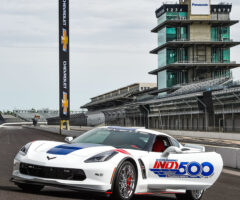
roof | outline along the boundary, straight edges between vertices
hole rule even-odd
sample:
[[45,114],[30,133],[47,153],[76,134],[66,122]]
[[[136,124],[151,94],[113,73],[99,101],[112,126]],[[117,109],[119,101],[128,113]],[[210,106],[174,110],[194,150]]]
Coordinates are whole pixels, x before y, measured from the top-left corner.
[[170,9],[171,11],[171,9],[176,10],[178,10],[182,12],[188,12],[188,5],[182,4],[174,4],[170,3],[170,4],[168,3],[164,3],[162,6],[155,11],[156,17],[158,18],[163,15],[166,11]]
[[184,25],[190,25],[195,23],[204,24],[220,25],[222,26],[226,25],[231,26],[236,24],[240,21],[238,20],[189,20],[178,19],[174,20],[167,20],[163,22],[151,30],[151,32],[156,33],[163,28],[167,26],[176,26],[176,27]]
[[113,126],[104,126],[102,127],[98,127],[100,128],[104,128],[117,130],[126,131],[141,132],[149,133],[155,135],[160,135],[167,136],[171,137],[170,136],[164,133],[148,129],[147,129],[143,127],[129,127]]
[[209,67],[221,69],[221,68],[225,69],[226,68],[232,69],[240,66],[240,64],[235,63],[237,62],[223,63],[217,63],[199,62],[192,62],[186,63],[182,62],[184,63],[173,63],[159,68],[149,72],[149,74],[153,75],[157,75],[159,71],[160,72],[166,70],[183,70],[191,68],[199,67],[201,68],[205,68],[209,69]]
[[149,52],[152,54],[158,54],[158,52],[165,48],[170,47],[176,48],[177,47],[186,47],[194,45],[201,45],[212,46],[212,47],[216,46],[220,46],[225,48],[229,47],[233,47],[239,45],[240,43],[240,42],[236,42],[231,40],[227,41],[189,41],[185,40],[187,41],[171,41],[167,42],[156,48]]
[[[157,18],[158,18],[170,10],[176,10],[178,12],[187,12],[190,10],[188,9],[189,5],[187,4],[177,3],[171,2],[173,3],[167,2],[166,3],[162,3],[164,4],[159,8],[157,9],[155,13]],[[221,4],[212,4],[211,7],[211,13],[230,13],[232,9],[232,4],[225,4],[219,3]]]
[[[144,95],[144,94],[149,92],[156,88],[156,83],[137,83],[129,86],[124,87],[117,90],[112,91],[102,95],[92,98],[91,97],[91,102],[88,103],[82,106],[81,108],[92,108],[96,109],[96,107],[100,107],[113,106],[120,105],[127,102],[135,101],[137,96]],[[141,89],[142,86],[145,89]]]
[[122,87],[118,89],[113,90],[109,92],[105,93],[102,94],[91,98],[92,99],[106,95],[117,91],[120,90],[130,87],[136,86],[141,85],[139,86],[144,85],[148,85],[152,84],[155,85],[153,84],[157,85],[154,83],[133,83],[135,84],[128,85],[124,87]]
[[131,99],[130,95],[131,97],[132,93],[127,93],[125,94],[119,95],[111,98],[100,100],[88,103],[82,106],[81,108],[86,108],[94,106],[98,106],[113,102],[118,101],[130,100]]

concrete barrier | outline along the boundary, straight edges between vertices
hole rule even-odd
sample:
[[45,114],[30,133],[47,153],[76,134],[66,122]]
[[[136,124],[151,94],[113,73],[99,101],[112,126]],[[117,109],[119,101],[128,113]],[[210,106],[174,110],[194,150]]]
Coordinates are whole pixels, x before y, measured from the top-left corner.
[[228,148],[216,147],[216,152],[222,155],[223,160],[224,164],[224,166],[230,167],[233,168],[237,168],[237,153],[238,149]]
[[240,169],[240,149],[238,149],[237,152],[237,169]]
[[238,148],[221,147],[217,146],[212,146],[206,145],[205,147],[207,152],[211,152],[213,151],[218,153],[222,156],[223,162],[225,167],[235,168],[236,169],[240,169],[240,149]]
[[205,151],[208,152],[215,152],[216,150],[217,149],[213,146],[205,146]]
[[169,134],[169,135],[178,136],[182,136],[198,138],[211,138],[216,139],[233,140],[240,140],[240,133],[228,133],[210,132],[206,132],[190,131],[172,130],[158,130],[157,128],[156,132],[157,131]]
[[[31,126],[22,126],[25,128],[39,130],[48,132],[56,134],[60,134],[60,129],[56,127],[49,127],[35,126],[37,127]],[[85,130],[81,131],[82,130],[62,130],[61,133],[62,136],[70,136],[75,137],[79,136],[85,132]]]
[[[16,122],[12,123],[4,123],[0,125],[0,127],[15,126],[31,125],[34,123],[32,122]],[[47,122],[38,122],[39,125],[47,125]]]

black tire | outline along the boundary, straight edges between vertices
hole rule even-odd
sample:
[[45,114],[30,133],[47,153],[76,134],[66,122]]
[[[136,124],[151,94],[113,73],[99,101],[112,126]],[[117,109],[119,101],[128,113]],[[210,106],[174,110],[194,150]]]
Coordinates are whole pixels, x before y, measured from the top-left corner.
[[37,192],[41,191],[44,187],[43,185],[35,185],[29,184],[17,183],[16,185],[24,191],[27,192]]
[[186,190],[188,191],[184,194],[176,194],[176,196],[177,200],[199,200],[203,197],[204,191],[205,190]]
[[135,167],[131,162],[127,161],[123,162],[121,166],[120,166],[115,179],[113,189],[112,199],[117,200],[130,200],[133,196],[135,192],[137,181],[137,172]]

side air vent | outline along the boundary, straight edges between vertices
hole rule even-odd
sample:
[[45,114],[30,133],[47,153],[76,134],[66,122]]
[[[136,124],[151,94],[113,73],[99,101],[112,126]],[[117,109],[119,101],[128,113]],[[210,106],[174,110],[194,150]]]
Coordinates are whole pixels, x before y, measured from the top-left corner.
[[138,159],[138,161],[140,165],[143,179],[146,179],[147,178],[146,173],[146,169],[144,164],[142,160],[140,159]]

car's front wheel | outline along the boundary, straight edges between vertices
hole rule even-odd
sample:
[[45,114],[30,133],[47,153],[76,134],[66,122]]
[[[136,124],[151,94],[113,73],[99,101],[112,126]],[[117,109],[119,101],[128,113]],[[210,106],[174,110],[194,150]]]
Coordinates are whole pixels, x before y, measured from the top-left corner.
[[35,185],[29,184],[17,183],[16,185],[24,191],[29,192],[37,192],[41,191],[44,187],[43,185]]
[[119,169],[114,183],[113,196],[112,196],[114,200],[130,200],[133,196],[136,188],[137,180],[137,174],[136,170],[134,166],[131,162],[127,161],[125,162],[123,162]]
[[176,194],[176,196],[177,200],[200,200],[202,197],[204,193],[204,190],[189,190],[184,194]]

